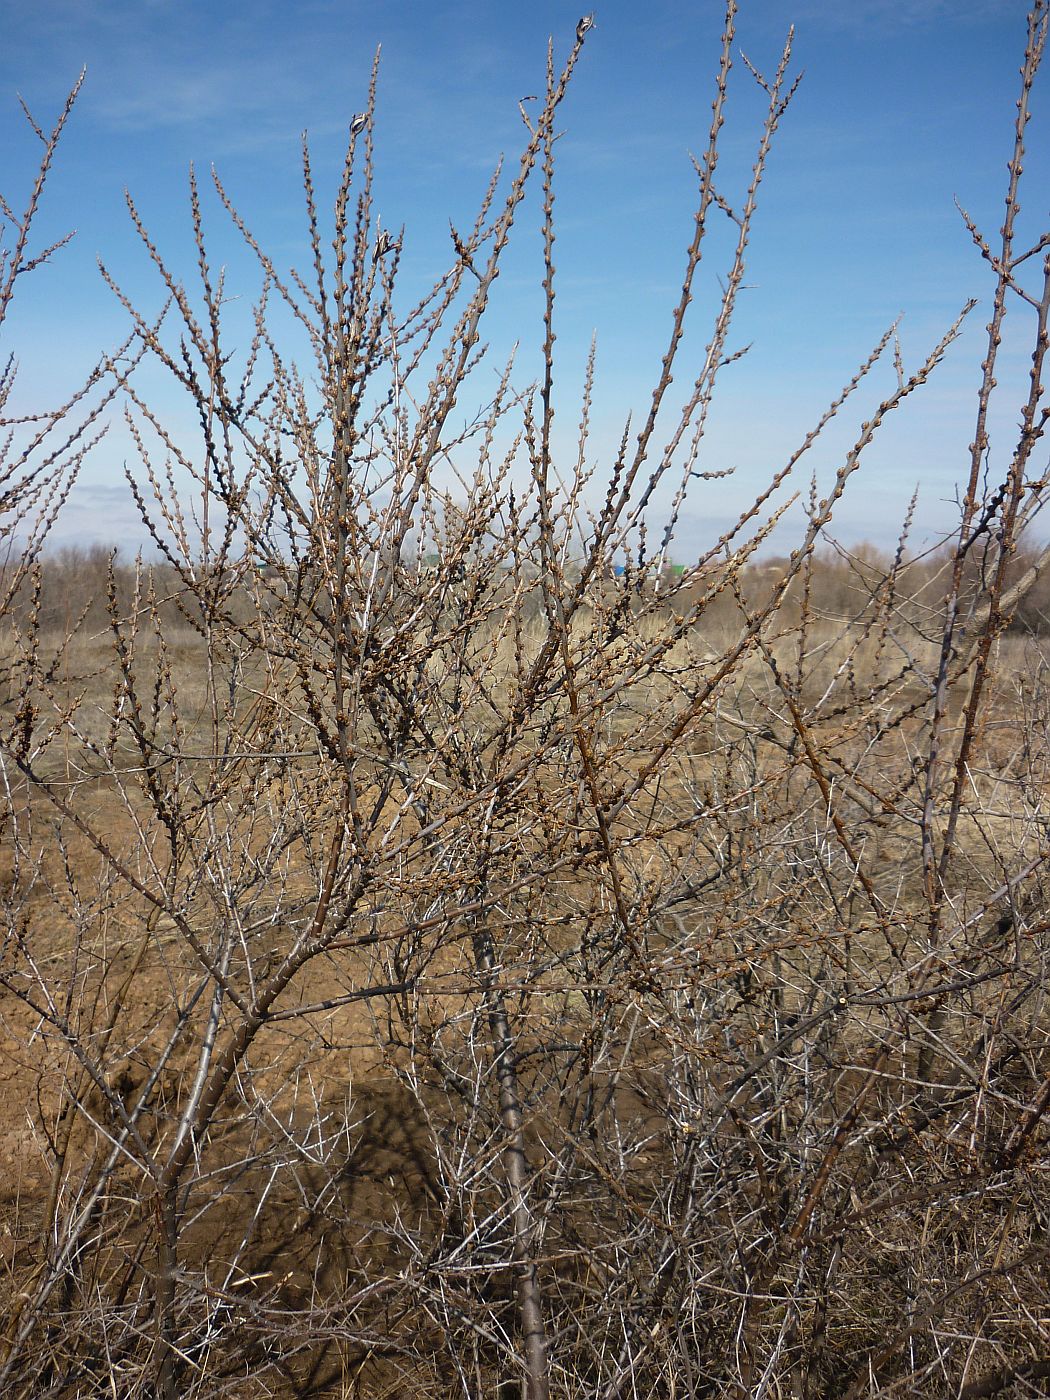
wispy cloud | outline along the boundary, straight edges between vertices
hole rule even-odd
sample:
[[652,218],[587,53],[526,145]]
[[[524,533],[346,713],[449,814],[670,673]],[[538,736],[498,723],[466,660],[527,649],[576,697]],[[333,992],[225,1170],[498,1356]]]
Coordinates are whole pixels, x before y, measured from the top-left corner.
[[51,536],[52,546],[101,544],[119,547],[122,554],[133,555],[140,549],[149,551],[150,541],[126,483],[113,486],[82,480],[75,485]]
[[818,22],[824,30],[889,33],[926,26],[948,20],[956,24],[982,23],[992,19],[1005,20],[1007,7],[1001,0],[910,0],[906,5],[897,0],[849,0],[848,4],[832,5],[825,0],[793,0],[790,5],[778,0],[777,8],[783,10],[785,16],[799,23]]
[[[310,33],[263,0],[249,11],[244,7],[176,6],[163,0],[103,5],[94,0],[55,0],[42,14],[17,4],[0,73],[8,72],[16,87],[32,90],[52,86],[55,73],[88,68],[89,79],[82,104],[82,117],[106,133],[150,135],[165,130],[210,128],[226,140],[235,131],[238,149],[264,145],[276,138],[287,139],[289,127],[316,109],[319,76],[322,84],[338,58],[338,48],[323,28]],[[371,55],[344,33],[341,37],[354,61],[355,78],[366,76]],[[341,124],[333,118],[328,124],[333,131]]]

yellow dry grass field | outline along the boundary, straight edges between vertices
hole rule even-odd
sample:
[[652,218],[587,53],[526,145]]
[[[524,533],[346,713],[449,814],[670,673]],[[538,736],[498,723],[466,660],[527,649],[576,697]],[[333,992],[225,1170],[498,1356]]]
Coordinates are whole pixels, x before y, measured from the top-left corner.
[[[692,597],[628,606],[606,587],[577,616],[559,653],[562,671],[516,732],[509,725],[552,637],[541,616],[516,628],[504,609],[468,634],[454,607],[414,637],[416,751],[393,754],[389,714],[363,704],[346,766],[336,733],[318,745],[317,679],[246,648],[256,618],[220,647],[185,626],[128,647],[110,632],[37,639],[51,673],[35,697],[37,732],[60,716],[26,776],[12,772],[3,879],[21,897],[7,936],[2,1009],[6,1090],[0,1113],[4,1262],[14,1306],[8,1346],[66,1230],[89,1252],[95,1298],[121,1294],[129,1320],[145,1307],[156,1268],[156,1174],[185,1131],[195,1135],[180,1188],[179,1275],[187,1334],[207,1341],[184,1365],[202,1394],[442,1394],[439,1307],[514,1309],[513,1267],[499,1258],[509,1225],[499,1200],[509,1133],[493,1025],[512,1025],[520,1142],[550,1296],[581,1312],[650,1268],[669,1246],[686,1252],[707,1309],[740,1307],[737,1251],[747,1236],[763,1281],[754,1330],[822,1327],[822,1372],[844,1386],[858,1350],[878,1356],[901,1271],[1018,1265],[1014,1282],[1038,1308],[1034,1246],[1045,1179],[1041,1126],[1006,1192],[992,1166],[1036,1091],[1048,1027],[1041,990],[1048,947],[1038,871],[1045,842],[1046,658],[1039,639],[1009,634],[994,646],[994,691],[958,818],[951,922],[932,950],[921,847],[925,683],[937,651],[900,612],[894,641],[852,610],[810,618],[786,608],[774,634],[735,652],[748,624],[741,611],[683,625]],[[192,1122],[209,1066],[238,1035],[276,970],[302,950],[330,871],[334,836],[348,842],[331,894],[340,922],[279,987],[202,1129]],[[788,1286],[814,1236],[841,1259],[836,1287]],[[63,1305],[84,1329],[110,1326],[77,1278]],[[707,1207],[695,1241],[684,1224],[702,1183]],[[962,1292],[951,1325],[973,1325],[975,1303]],[[8,675],[24,664],[24,638],[9,635]],[[945,718],[948,743],[964,723],[964,695]],[[639,1230],[656,1254],[628,1263]],[[236,1321],[237,1363],[219,1370]],[[1004,1340],[986,1320],[989,1357]]]

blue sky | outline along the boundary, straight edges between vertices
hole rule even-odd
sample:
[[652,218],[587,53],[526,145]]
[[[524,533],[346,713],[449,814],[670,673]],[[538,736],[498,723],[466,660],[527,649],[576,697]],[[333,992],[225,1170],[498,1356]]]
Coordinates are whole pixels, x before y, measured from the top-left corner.
[[[75,225],[76,242],[24,288],[2,336],[21,361],[20,409],[40,408],[124,332],[124,315],[95,270],[100,255],[144,308],[160,306],[160,290],[130,228],[122,191],[130,189],[156,241],[180,276],[193,275],[185,173],[215,165],[263,245],[284,265],[305,263],[297,147],[307,128],[322,181],[333,184],[350,116],[362,107],[374,48],[382,43],[378,115],[379,207],[385,226],[405,225],[404,292],[425,289],[449,262],[448,219],[467,224],[497,157],[521,147],[518,99],[542,88],[548,34],[564,54],[582,5],[549,0],[520,4],[407,0],[200,3],[196,0],[7,0],[0,63],[0,191],[21,198],[34,151],[19,123],[16,92],[46,121],[83,65],[88,77],[50,185],[40,236]],[[729,482],[705,483],[690,502],[677,553],[699,551],[791,452],[898,314],[907,367],[918,364],[971,295],[984,300],[932,384],[888,424],[835,522],[839,539],[892,542],[914,486],[920,487],[916,542],[952,527],[955,484],[965,478],[990,281],[952,202],[956,195],[991,235],[999,227],[1024,31],[1024,0],[743,0],[736,43],[759,68],[773,69],[789,23],[795,22],[795,65],[806,73],[783,127],[764,186],[733,345],[753,347],[722,379],[701,465],[737,471]],[[688,155],[705,144],[722,15],[721,3],[602,2],[559,126],[559,442],[569,452],[588,342],[598,335],[598,388],[592,455],[610,457],[629,408],[643,412],[676,301],[697,186]],[[534,376],[540,340],[536,201],[530,202],[488,320],[495,359],[520,340],[519,383]],[[118,425],[89,462],[62,524],[61,536],[133,542],[135,531],[120,468],[129,446]],[[733,198],[746,180],[758,131],[762,96],[737,62],[725,133],[722,184]],[[1048,226],[1050,73],[1036,90],[1021,223],[1031,242]],[[1014,307],[1003,361],[1001,406],[993,419],[992,470],[1007,457],[1025,387],[1027,314]],[[677,383],[686,386],[701,356],[727,255],[716,239],[703,272]],[[824,482],[894,376],[887,366],[808,463]],[[228,261],[230,294],[252,297],[258,277],[214,203],[206,206],[217,261]]]

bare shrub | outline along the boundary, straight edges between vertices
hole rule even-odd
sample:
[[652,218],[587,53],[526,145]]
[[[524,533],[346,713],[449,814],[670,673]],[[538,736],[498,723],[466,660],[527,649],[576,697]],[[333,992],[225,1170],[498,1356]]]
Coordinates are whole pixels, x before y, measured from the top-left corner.
[[[58,406],[29,414],[5,416],[16,381],[17,366],[14,354],[7,352],[0,370],[0,615],[7,612],[13,595],[31,568],[82,463],[105,429],[100,426],[103,410],[112,400],[117,388],[111,373],[113,360],[103,356],[82,385]],[[41,128],[23,101],[22,110],[29,129],[42,148],[36,175],[21,212],[0,194],[0,330],[5,327],[21,279],[45,266],[72,238],[72,232],[46,246],[34,247],[33,230],[59,143],[83,81],[82,73],[69,94],[52,131]]]
[[[215,188],[260,267],[255,339],[240,357],[224,335],[224,278],[210,266],[197,185],[191,184],[198,281],[187,289],[133,214],[174,310],[174,326],[129,307],[136,351],[163,364],[199,412],[200,441],[176,442],[129,379],[124,388],[142,459],[136,494],[164,567],[107,574],[106,626],[91,676],[47,660],[33,608],[22,619],[17,719],[2,736],[9,802],[2,963],[4,1033],[22,1058],[37,1156],[18,1199],[0,1387],[12,1395],[706,1395],[735,1396],[988,1395],[1044,1376],[1047,1054],[1044,788],[1048,777],[1046,661],[1004,668],[1004,634],[1044,556],[1010,575],[1023,530],[1045,491],[1031,460],[1046,419],[1041,381],[1050,290],[1021,281],[1047,242],[1018,252],[1013,233],[1030,90],[1046,44],[1047,6],[1032,8],[1001,245],[973,236],[993,272],[994,302],[960,531],[939,562],[821,556],[837,505],[886,416],[926,382],[958,332],[961,316],[918,366],[904,367],[891,328],[747,513],[680,578],[664,568],[721,366],[769,150],[792,93],[790,39],[775,75],[754,74],[770,104],[748,189],[732,203],[714,182],[737,16],[730,0],[683,286],[642,427],[601,475],[586,465],[593,366],[588,370],[575,464],[555,462],[555,118],[591,27],[582,19],[561,69],[553,60],[516,170],[494,175],[473,228],[454,232],[451,264],[421,303],[404,311],[395,295],[402,239],[378,227],[372,204],[374,95],[353,123],[331,229],[323,229],[303,147],[311,269],[287,274],[260,247],[219,181]],[[480,328],[527,184],[541,185],[545,341],[537,386],[516,390],[511,365],[465,429],[454,426],[482,354]],[[897,384],[864,423],[797,548],[772,574],[754,563],[784,508],[773,495],[883,355],[896,355]],[[986,496],[979,491],[1002,317],[1011,296],[1033,321],[1033,372],[1019,439]],[[730,218],[737,244],[702,367],[676,406],[671,375],[710,225]],[[655,550],[647,507],[664,484],[673,505]],[[300,336],[275,333],[274,303]]]

